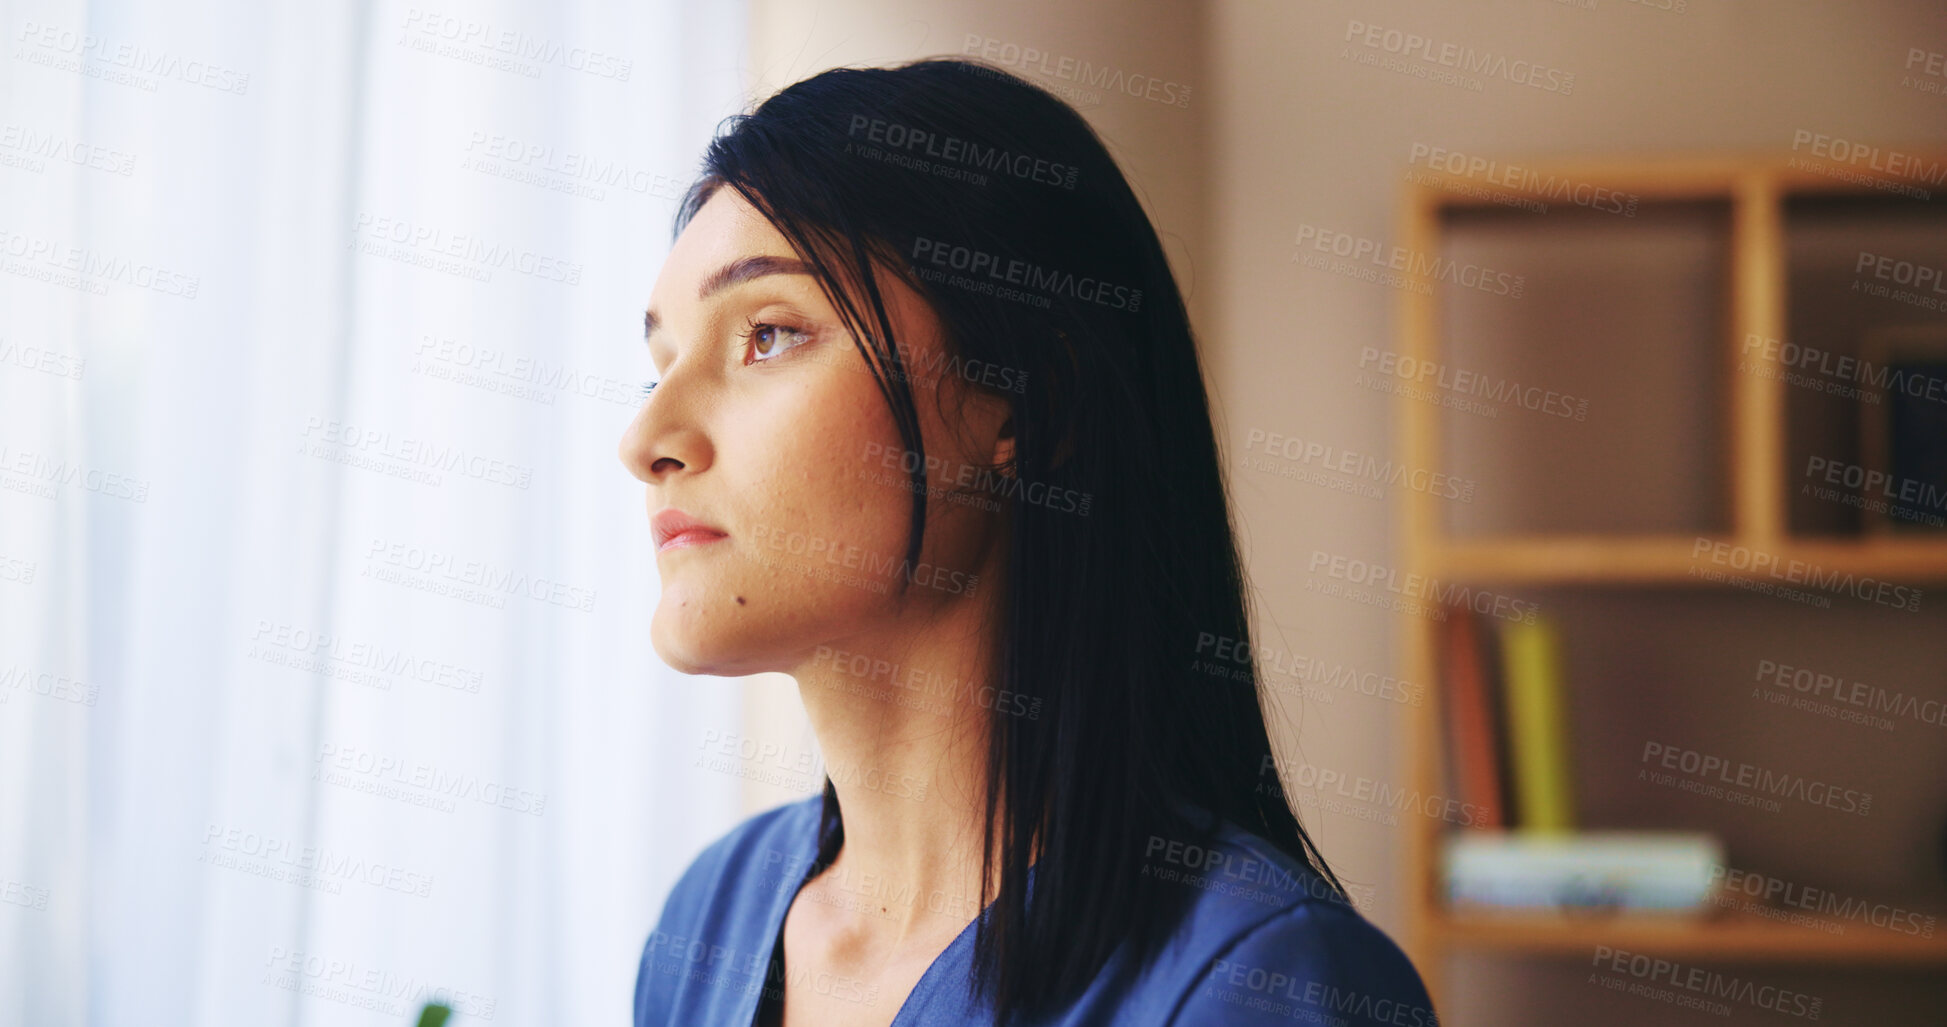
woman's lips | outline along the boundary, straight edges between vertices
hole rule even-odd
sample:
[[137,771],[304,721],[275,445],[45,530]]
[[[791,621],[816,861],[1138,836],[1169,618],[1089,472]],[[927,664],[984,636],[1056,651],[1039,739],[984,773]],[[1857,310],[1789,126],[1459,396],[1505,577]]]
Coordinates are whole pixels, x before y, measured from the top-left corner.
[[657,553],[670,549],[705,544],[727,537],[727,533],[702,522],[673,507],[658,511],[651,519],[652,532]]
[[692,528],[680,532],[665,539],[657,548],[658,553],[673,549],[707,544],[727,537],[724,533],[702,528]]

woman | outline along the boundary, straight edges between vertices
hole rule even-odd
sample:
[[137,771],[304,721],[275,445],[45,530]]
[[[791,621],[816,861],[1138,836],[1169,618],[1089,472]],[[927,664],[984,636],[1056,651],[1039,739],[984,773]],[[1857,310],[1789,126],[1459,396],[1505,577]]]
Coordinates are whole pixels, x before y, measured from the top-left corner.
[[777,670],[795,677],[827,768],[824,794],[753,817],[705,850],[678,881],[642,954],[634,1014],[641,1025],[1434,1023],[1421,982],[1400,951],[1351,907],[1279,788],[1249,650],[1246,599],[1201,371],[1184,307],[1154,229],[1105,147],[1075,112],[1045,91],[984,65],[934,59],[891,69],[828,71],[784,90],[719,134],[677,219],[677,238],[652,293],[644,327],[660,379],[621,442],[621,458],[647,488],[663,592],[650,629],[659,656],[682,672],[731,676]]

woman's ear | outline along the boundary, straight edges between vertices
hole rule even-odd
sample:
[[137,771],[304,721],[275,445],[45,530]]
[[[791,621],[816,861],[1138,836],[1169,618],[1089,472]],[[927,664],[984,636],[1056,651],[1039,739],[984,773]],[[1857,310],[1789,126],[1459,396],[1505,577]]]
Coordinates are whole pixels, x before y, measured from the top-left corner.
[[[1000,427],[993,451],[991,463],[1000,469],[1000,473],[1010,477],[1016,476],[1015,455],[1015,440],[1012,418],[1010,414]],[[1064,465],[1073,452],[1072,432],[1059,443],[1052,465],[1057,468]]]
[[1000,427],[993,451],[991,463],[1000,469],[1000,473],[1009,477],[1015,476],[1015,439],[1011,413],[1004,421]]

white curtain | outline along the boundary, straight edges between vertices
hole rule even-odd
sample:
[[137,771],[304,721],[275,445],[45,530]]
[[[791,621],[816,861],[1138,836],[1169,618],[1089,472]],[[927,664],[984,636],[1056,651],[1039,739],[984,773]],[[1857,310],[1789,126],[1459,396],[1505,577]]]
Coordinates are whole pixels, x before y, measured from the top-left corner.
[[650,366],[638,328],[675,205],[715,124],[742,106],[742,6],[657,1],[593,6],[489,3],[171,4],[0,2],[0,741],[0,1025],[408,1024],[427,998],[446,998],[461,1024],[624,1024],[638,955],[665,892],[696,849],[739,817],[736,779],[689,767],[702,737],[738,724],[734,685],[678,677],[657,662],[646,635],[657,586],[641,492],[614,454]]

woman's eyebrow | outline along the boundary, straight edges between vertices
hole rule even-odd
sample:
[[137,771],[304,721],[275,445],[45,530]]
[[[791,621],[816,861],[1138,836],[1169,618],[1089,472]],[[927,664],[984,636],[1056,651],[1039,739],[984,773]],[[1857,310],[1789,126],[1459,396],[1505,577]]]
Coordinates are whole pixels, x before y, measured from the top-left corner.
[[812,270],[806,263],[796,258],[775,256],[751,256],[737,259],[725,265],[704,280],[698,291],[698,300],[704,300],[723,289],[759,277],[781,274],[812,275]]
[[[751,256],[733,260],[706,277],[698,289],[698,300],[705,300],[728,287],[761,277],[780,274],[813,275],[810,266],[797,258],[774,256]],[[660,326],[660,319],[653,309],[647,309],[644,318],[644,337],[654,355],[653,337]]]

